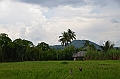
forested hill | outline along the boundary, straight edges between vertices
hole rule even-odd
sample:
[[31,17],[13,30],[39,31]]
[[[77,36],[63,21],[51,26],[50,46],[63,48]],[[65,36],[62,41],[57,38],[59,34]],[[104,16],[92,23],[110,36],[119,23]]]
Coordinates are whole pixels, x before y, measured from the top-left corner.
[[[73,40],[71,44],[72,45],[76,47],[77,48],[83,47],[85,42],[87,41],[85,40]],[[50,47],[57,49],[61,49],[64,48],[60,45],[55,45]],[[101,46],[95,43],[90,41],[89,43],[94,45],[98,50],[99,48],[99,46]]]

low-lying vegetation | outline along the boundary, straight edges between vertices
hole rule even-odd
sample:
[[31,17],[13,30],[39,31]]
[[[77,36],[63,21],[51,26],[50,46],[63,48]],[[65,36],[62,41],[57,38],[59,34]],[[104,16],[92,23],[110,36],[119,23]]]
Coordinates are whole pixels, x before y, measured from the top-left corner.
[[[103,61],[38,61],[20,62],[4,63],[0,63],[0,79],[119,79],[120,77],[120,61],[118,60],[107,60]],[[82,68],[82,71],[79,70],[79,68]]]
[[102,51],[104,52],[98,51],[87,51],[86,56],[85,54],[85,59],[90,60],[120,60],[120,50],[112,49],[110,50],[109,50],[106,52]]

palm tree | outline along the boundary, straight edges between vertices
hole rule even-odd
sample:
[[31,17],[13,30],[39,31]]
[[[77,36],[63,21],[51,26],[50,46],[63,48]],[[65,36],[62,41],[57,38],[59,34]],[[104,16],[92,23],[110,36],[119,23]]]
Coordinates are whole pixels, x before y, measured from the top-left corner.
[[69,43],[71,43],[72,40],[76,39],[75,31],[74,33],[72,30],[68,29],[66,33],[65,30],[62,34],[62,36],[59,36],[60,40],[59,38],[59,42],[61,42],[61,45],[67,47]]
[[103,51],[106,52],[111,49],[113,49],[114,45],[113,43],[112,45],[110,41],[106,41],[104,45],[103,43],[103,46],[100,46]]
[[59,38],[59,42],[61,42],[61,45],[66,47],[70,41],[69,38],[68,33],[67,32],[63,32],[62,35],[63,36],[59,36],[60,40]]
[[70,39],[72,40],[76,39],[76,37],[75,32],[74,32],[70,29],[68,29],[68,34]]

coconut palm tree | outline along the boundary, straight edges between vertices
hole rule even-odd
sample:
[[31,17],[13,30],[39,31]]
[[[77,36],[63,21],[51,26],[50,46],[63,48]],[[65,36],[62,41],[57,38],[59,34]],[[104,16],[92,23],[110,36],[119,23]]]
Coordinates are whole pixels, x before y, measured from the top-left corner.
[[68,29],[68,33],[69,37],[71,40],[71,41],[75,39],[76,39],[76,37],[75,32],[74,32],[70,29]]
[[110,41],[106,41],[104,45],[103,43],[103,46],[100,46],[103,51],[106,52],[111,49],[113,49],[114,45],[113,43],[112,45]]
[[69,43],[71,43],[72,40],[76,39],[75,31],[74,33],[72,30],[68,29],[66,33],[65,30],[62,34],[62,36],[59,36],[60,40],[59,38],[59,42],[61,42],[61,45],[67,47]]
[[59,36],[60,40],[59,38],[59,42],[61,42],[61,45],[66,47],[70,41],[69,38],[68,33],[67,32],[63,32],[62,35],[63,36]]

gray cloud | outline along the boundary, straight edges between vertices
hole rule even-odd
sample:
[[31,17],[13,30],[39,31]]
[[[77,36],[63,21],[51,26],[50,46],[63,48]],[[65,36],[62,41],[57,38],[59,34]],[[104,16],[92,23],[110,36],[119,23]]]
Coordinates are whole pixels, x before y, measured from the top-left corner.
[[[48,43],[53,45],[56,44],[61,44],[58,42],[59,36],[60,34],[61,36],[61,32],[65,31],[69,28],[76,32],[77,38],[78,39],[86,39],[90,40],[99,44],[101,44],[100,40],[109,40],[114,41],[116,46],[120,45],[119,40],[117,43],[116,41],[120,39],[119,35],[120,31],[119,32],[120,26],[120,13],[119,6],[116,4],[120,4],[118,0],[71,0],[2,0],[2,2],[0,2],[0,32],[3,32],[9,34],[9,35],[12,39],[21,38],[30,40],[35,44],[40,43],[38,42],[44,41]],[[116,26],[116,28],[113,27]]]
[[[79,5],[83,5],[87,3],[83,0],[17,0],[18,1],[32,4],[36,4],[46,7],[56,7],[60,5],[72,5],[74,6]],[[15,1],[16,1],[16,0],[12,0]]]
[[115,19],[112,19],[111,22],[114,23],[119,23],[119,20]]
[[92,5],[101,6],[102,7],[107,5],[109,1],[110,3],[111,1],[114,2],[119,2],[119,0],[114,0],[116,1],[110,0],[103,0],[105,1],[101,0],[11,0],[14,1],[18,1],[27,3],[40,5],[46,7],[50,8],[53,7],[57,7],[63,5],[63,6],[66,5],[70,5],[75,7],[79,6],[88,5]]

